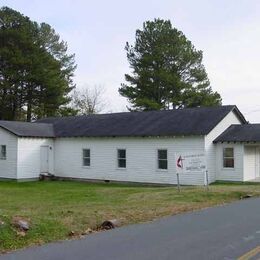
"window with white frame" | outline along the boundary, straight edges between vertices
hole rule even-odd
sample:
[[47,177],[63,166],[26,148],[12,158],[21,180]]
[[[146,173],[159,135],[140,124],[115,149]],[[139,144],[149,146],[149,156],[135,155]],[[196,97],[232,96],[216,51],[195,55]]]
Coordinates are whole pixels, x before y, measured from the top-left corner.
[[1,147],[0,154],[0,159],[5,160],[6,160],[6,145],[1,145],[0,149]]
[[164,170],[168,169],[168,163],[167,154],[167,150],[165,149],[158,149],[157,153],[158,159],[158,169],[162,169]]
[[234,148],[232,147],[227,147],[223,149],[223,167],[226,168],[234,168]]
[[124,149],[118,149],[117,152],[117,158],[118,164],[118,168],[126,168],[126,150]]
[[83,166],[90,166],[90,149],[83,149]]

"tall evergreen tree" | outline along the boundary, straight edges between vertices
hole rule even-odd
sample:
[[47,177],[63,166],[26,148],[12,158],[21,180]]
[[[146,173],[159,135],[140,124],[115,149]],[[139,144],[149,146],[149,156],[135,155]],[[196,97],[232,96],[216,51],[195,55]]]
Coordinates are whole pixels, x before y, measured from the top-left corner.
[[221,105],[221,98],[218,93],[212,91],[208,77],[202,62],[202,51],[197,51],[190,41],[188,40],[182,32],[173,27],[169,20],[156,19],[153,21],[148,21],[143,24],[143,29],[136,31],[135,45],[131,45],[127,42],[125,47],[132,74],[125,74],[125,79],[127,83],[123,83],[119,89],[119,93],[123,96],[128,98],[132,106],[131,110],[143,110],[174,109],[184,107],[209,106]]
[[14,10],[7,7],[0,8],[0,119],[17,120],[25,120],[30,121],[37,118],[54,115],[58,113],[59,108],[69,102],[68,94],[75,87],[72,80],[75,67],[74,55],[67,55],[67,44],[61,40],[59,36],[49,25],[44,23],[40,24],[32,21],[27,17]]

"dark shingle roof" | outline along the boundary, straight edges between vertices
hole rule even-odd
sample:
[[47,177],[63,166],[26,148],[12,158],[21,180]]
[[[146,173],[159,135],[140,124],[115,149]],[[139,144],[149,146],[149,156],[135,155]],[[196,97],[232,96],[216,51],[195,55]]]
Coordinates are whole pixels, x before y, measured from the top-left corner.
[[0,127],[1,127],[18,136],[25,137],[54,137],[53,125],[52,124],[44,123],[36,123],[38,124],[28,122],[10,121],[0,121]]
[[159,111],[139,112],[132,112],[105,114],[83,116],[65,117],[47,118],[39,120],[33,123],[12,121],[0,121],[0,126],[18,136],[27,137],[103,137],[126,136],[166,136],[189,135],[206,135],[231,111],[235,112],[242,123],[246,123],[245,119],[236,106],[219,106],[217,107],[209,107],[193,108],[178,110]]
[[203,135],[207,134],[232,110],[237,114],[241,121],[241,123],[246,123],[245,119],[236,106],[218,106],[216,107],[209,107],[191,108],[179,110],[158,111],[140,112],[131,112],[106,114],[70,117],[48,118],[39,120],[35,123],[46,123],[53,124],[55,136],[58,137],[102,137],[125,136],[163,136],[186,135]]
[[232,125],[228,128],[219,136],[214,140],[215,144],[217,142],[243,142],[260,142],[260,124],[248,124],[244,125]]

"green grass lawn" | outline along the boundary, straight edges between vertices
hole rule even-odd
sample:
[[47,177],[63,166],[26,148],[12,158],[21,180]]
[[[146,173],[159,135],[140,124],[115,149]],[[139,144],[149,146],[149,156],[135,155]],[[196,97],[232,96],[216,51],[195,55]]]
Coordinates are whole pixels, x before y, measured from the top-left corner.
[[[210,191],[207,193],[203,187],[183,187],[180,194],[175,187],[155,187],[115,184],[95,184],[75,182],[49,181],[51,182],[31,182],[27,183],[5,182],[0,182],[0,220],[4,221],[5,225],[0,225],[0,252],[3,252],[32,245],[44,243],[57,240],[69,238],[70,231],[74,231],[75,235],[79,235],[89,228],[96,229],[104,220],[118,218],[123,225],[133,223],[148,221],[161,217],[221,204],[237,200],[242,196],[249,193],[255,196],[260,196],[260,185],[238,184],[216,184],[210,186]],[[17,230],[12,226],[11,221],[14,216],[22,217],[30,221],[31,228],[24,237],[17,234]]]

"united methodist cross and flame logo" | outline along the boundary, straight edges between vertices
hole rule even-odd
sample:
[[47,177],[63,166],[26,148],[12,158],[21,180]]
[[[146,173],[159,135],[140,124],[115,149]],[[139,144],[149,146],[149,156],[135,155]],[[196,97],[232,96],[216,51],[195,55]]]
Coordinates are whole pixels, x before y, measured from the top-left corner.
[[177,160],[177,167],[183,169],[183,160],[184,160],[181,155],[180,155],[178,159]]

